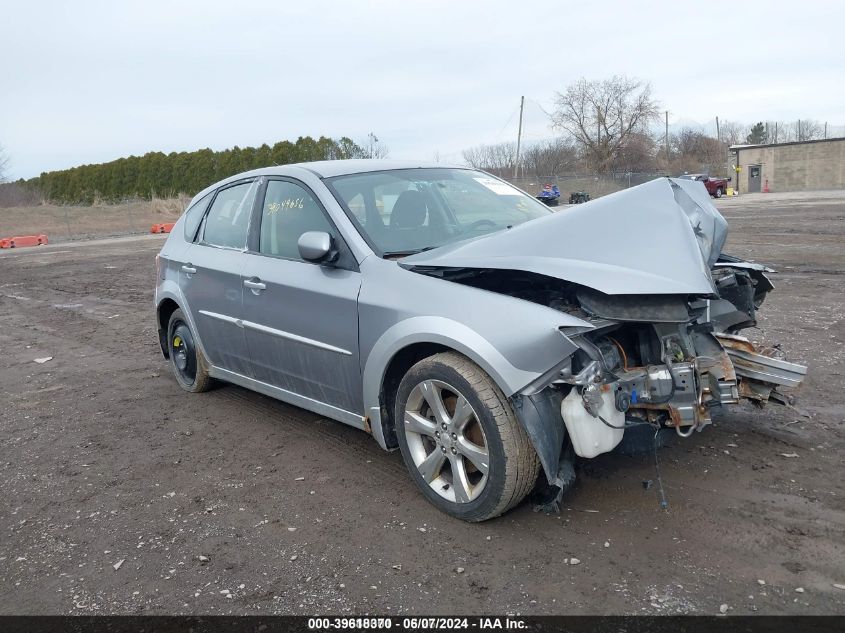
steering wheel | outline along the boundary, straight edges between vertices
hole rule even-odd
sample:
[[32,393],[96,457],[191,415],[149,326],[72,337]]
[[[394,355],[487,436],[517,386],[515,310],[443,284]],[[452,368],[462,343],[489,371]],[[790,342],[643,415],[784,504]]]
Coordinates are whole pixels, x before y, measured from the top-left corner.
[[489,219],[481,219],[471,223],[464,228],[470,230],[486,225],[489,225],[495,227],[499,224]]

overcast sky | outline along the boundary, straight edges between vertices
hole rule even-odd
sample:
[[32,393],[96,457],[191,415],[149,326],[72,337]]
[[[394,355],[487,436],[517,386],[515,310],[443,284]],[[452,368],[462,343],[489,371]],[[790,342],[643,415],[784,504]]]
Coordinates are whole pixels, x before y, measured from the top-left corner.
[[596,80],[621,73],[647,80],[671,120],[709,121],[716,117],[739,121],[812,119],[845,125],[845,3],[838,1],[706,2],[549,1],[308,1],[229,2],[168,0],[63,2],[0,0],[0,53],[3,65],[0,89],[0,145],[5,146],[14,178],[136,154],[267,144],[301,135],[364,138],[371,130],[389,146],[391,157],[459,162],[462,148],[515,138],[519,95],[526,95],[526,133],[529,139],[550,136],[543,110],[552,110],[554,93],[581,76]]

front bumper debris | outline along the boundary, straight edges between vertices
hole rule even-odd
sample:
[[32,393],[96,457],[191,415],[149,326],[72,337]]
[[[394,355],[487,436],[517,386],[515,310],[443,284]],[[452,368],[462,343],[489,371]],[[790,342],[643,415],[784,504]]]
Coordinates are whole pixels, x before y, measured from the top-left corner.
[[807,373],[808,367],[773,357],[776,350],[770,349],[766,350],[757,348],[749,339],[739,336],[719,333],[715,335],[730,357],[736,373],[739,378],[739,392],[740,396],[762,403],[773,397],[782,402],[786,397],[778,391],[780,387],[795,389],[802,383]]

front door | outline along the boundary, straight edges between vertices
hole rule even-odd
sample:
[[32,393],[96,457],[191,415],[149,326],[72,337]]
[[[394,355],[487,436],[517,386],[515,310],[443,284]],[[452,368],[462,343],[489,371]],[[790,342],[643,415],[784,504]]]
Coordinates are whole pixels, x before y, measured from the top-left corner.
[[[358,320],[357,299],[361,281],[357,264],[325,211],[307,187],[293,180],[270,179],[260,209],[260,235],[257,252],[246,253],[243,271],[243,325],[251,357],[253,378],[308,399],[359,415],[363,414],[362,383],[358,347]],[[331,234],[341,256],[331,265],[322,265],[302,260],[296,242],[305,231],[323,231]]]
[[256,181],[245,181],[219,191],[203,221],[199,242],[191,245],[182,259],[185,263],[181,266],[180,282],[199,337],[209,361],[215,366],[249,376],[250,366],[245,335],[240,323],[243,308],[241,271],[244,264],[244,254],[250,218],[258,185]]
[[748,193],[757,193],[761,192],[761,172],[762,170],[761,165],[749,165],[748,180]]

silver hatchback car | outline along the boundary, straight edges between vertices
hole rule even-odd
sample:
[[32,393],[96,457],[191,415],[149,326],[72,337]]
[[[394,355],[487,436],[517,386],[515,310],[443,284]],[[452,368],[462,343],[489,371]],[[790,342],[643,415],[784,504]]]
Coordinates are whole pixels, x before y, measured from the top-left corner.
[[488,174],[467,168],[368,160],[318,162],[261,169],[228,178],[199,193],[177,223],[157,258],[156,315],[162,349],[180,385],[189,392],[207,391],[214,379],[246,387],[369,432],[384,449],[399,448],[413,480],[436,507],[463,520],[481,521],[508,511],[534,489],[544,507],[554,507],[574,480],[573,460],[612,451],[632,428],[671,429],[685,437],[710,423],[710,408],[749,398],[758,402],[783,399],[781,389],[799,385],[806,368],[761,353],[738,331],[756,324],[755,313],[771,286],[764,267],[721,254],[728,227],[700,183],[664,178],[555,213],[533,197]]

